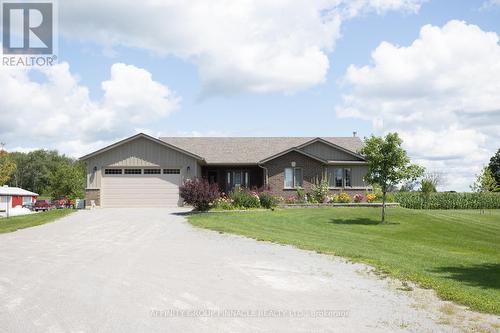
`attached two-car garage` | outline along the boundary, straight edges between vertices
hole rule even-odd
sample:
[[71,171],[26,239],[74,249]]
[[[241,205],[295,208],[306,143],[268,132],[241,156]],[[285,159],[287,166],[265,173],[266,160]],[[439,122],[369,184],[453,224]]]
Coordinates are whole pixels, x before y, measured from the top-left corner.
[[179,186],[187,179],[197,177],[203,158],[162,141],[141,133],[85,156],[81,158],[87,165],[86,206],[94,205],[104,207],[171,207],[178,206],[182,203],[179,194]]

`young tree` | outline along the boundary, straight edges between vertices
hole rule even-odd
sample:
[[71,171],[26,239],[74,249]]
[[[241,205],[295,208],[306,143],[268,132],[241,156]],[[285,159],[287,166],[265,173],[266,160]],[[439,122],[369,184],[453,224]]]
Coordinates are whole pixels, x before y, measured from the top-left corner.
[[16,165],[9,153],[2,149],[0,149],[0,186],[1,186],[7,183],[16,169]]
[[383,137],[377,137],[372,135],[370,138],[365,139],[364,146],[361,151],[361,153],[369,163],[368,173],[364,180],[370,183],[379,185],[382,190],[382,212],[381,223],[385,223],[385,217],[386,195],[389,188],[403,181],[410,181],[415,180],[423,174],[424,169],[416,164],[411,164],[408,156],[405,150],[401,147],[402,141],[397,133],[390,133]]
[[500,148],[499,148],[495,155],[491,157],[490,161],[489,166],[488,166],[494,177],[496,181],[497,185],[499,185],[500,187]]
[[77,198],[81,198],[84,196],[85,178],[85,172],[83,167],[79,164],[70,165],[66,164],[60,164],[52,174],[49,179],[49,193],[53,198],[64,197],[73,200]]
[[494,177],[492,172],[489,167],[484,167],[482,171],[479,175],[476,175],[476,179],[474,183],[470,187],[473,192],[500,192],[500,185],[498,185]]

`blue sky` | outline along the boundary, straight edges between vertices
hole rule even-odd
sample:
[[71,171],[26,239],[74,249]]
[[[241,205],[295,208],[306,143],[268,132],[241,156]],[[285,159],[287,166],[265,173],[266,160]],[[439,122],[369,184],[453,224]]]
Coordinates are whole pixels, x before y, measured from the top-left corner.
[[[2,113],[17,115],[18,122],[0,125],[0,137],[10,149],[52,148],[76,156],[139,131],[166,136],[214,135],[233,136],[349,136],[356,130],[361,137],[393,131],[401,132],[411,157],[432,171],[449,172],[444,189],[466,190],[474,175],[500,145],[499,129],[491,120],[500,118],[495,89],[500,87],[494,74],[500,72],[500,47],[489,32],[500,34],[500,1],[389,0],[327,1],[282,1],[279,9],[262,1],[243,1],[206,6],[197,0],[191,4],[202,9],[195,11],[187,5],[158,5],[146,0],[141,8],[132,1],[89,1],[84,4],[70,0],[59,3],[59,64],[56,69],[0,69],[0,86],[6,85]],[[53,121],[33,126],[34,109],[40,110]],[[487,92],[473,93],[468,85],[490,87]],[[19,104],[27,100],[42,101],[42,106]],[[319,11],[329,13],[326,17],[316,15]],[[470,54],[470,44],[479,54]],[[485,66],[477,68],[476,59]],[[380,58],[372,57],[376,49]]]

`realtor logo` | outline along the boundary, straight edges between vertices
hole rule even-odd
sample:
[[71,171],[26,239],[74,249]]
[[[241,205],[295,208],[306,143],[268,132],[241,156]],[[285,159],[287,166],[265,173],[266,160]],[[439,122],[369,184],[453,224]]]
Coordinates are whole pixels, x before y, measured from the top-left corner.
[[2,3],[2,38],[3,54],[2,65],[15,66],[21,65],[28,66],[36,66],[51,65],[56,58],[55,54],[55,30],[56,32],[55,7],[53,1],[43,0],[34,1],[26,0],[4,0]]

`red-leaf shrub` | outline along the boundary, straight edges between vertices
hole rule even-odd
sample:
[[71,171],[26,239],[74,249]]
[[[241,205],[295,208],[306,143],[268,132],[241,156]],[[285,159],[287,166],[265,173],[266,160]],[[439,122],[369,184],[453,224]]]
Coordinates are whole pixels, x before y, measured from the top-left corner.
[[211,184],[205,179],[194,179],[192,180],[187,180],[180,188],[180,195],[184,202],[191,205],[195,207],[195,209],[200,211],[204,211],[208,210],[211,204],[219,197],[219,193],[217,184]]

